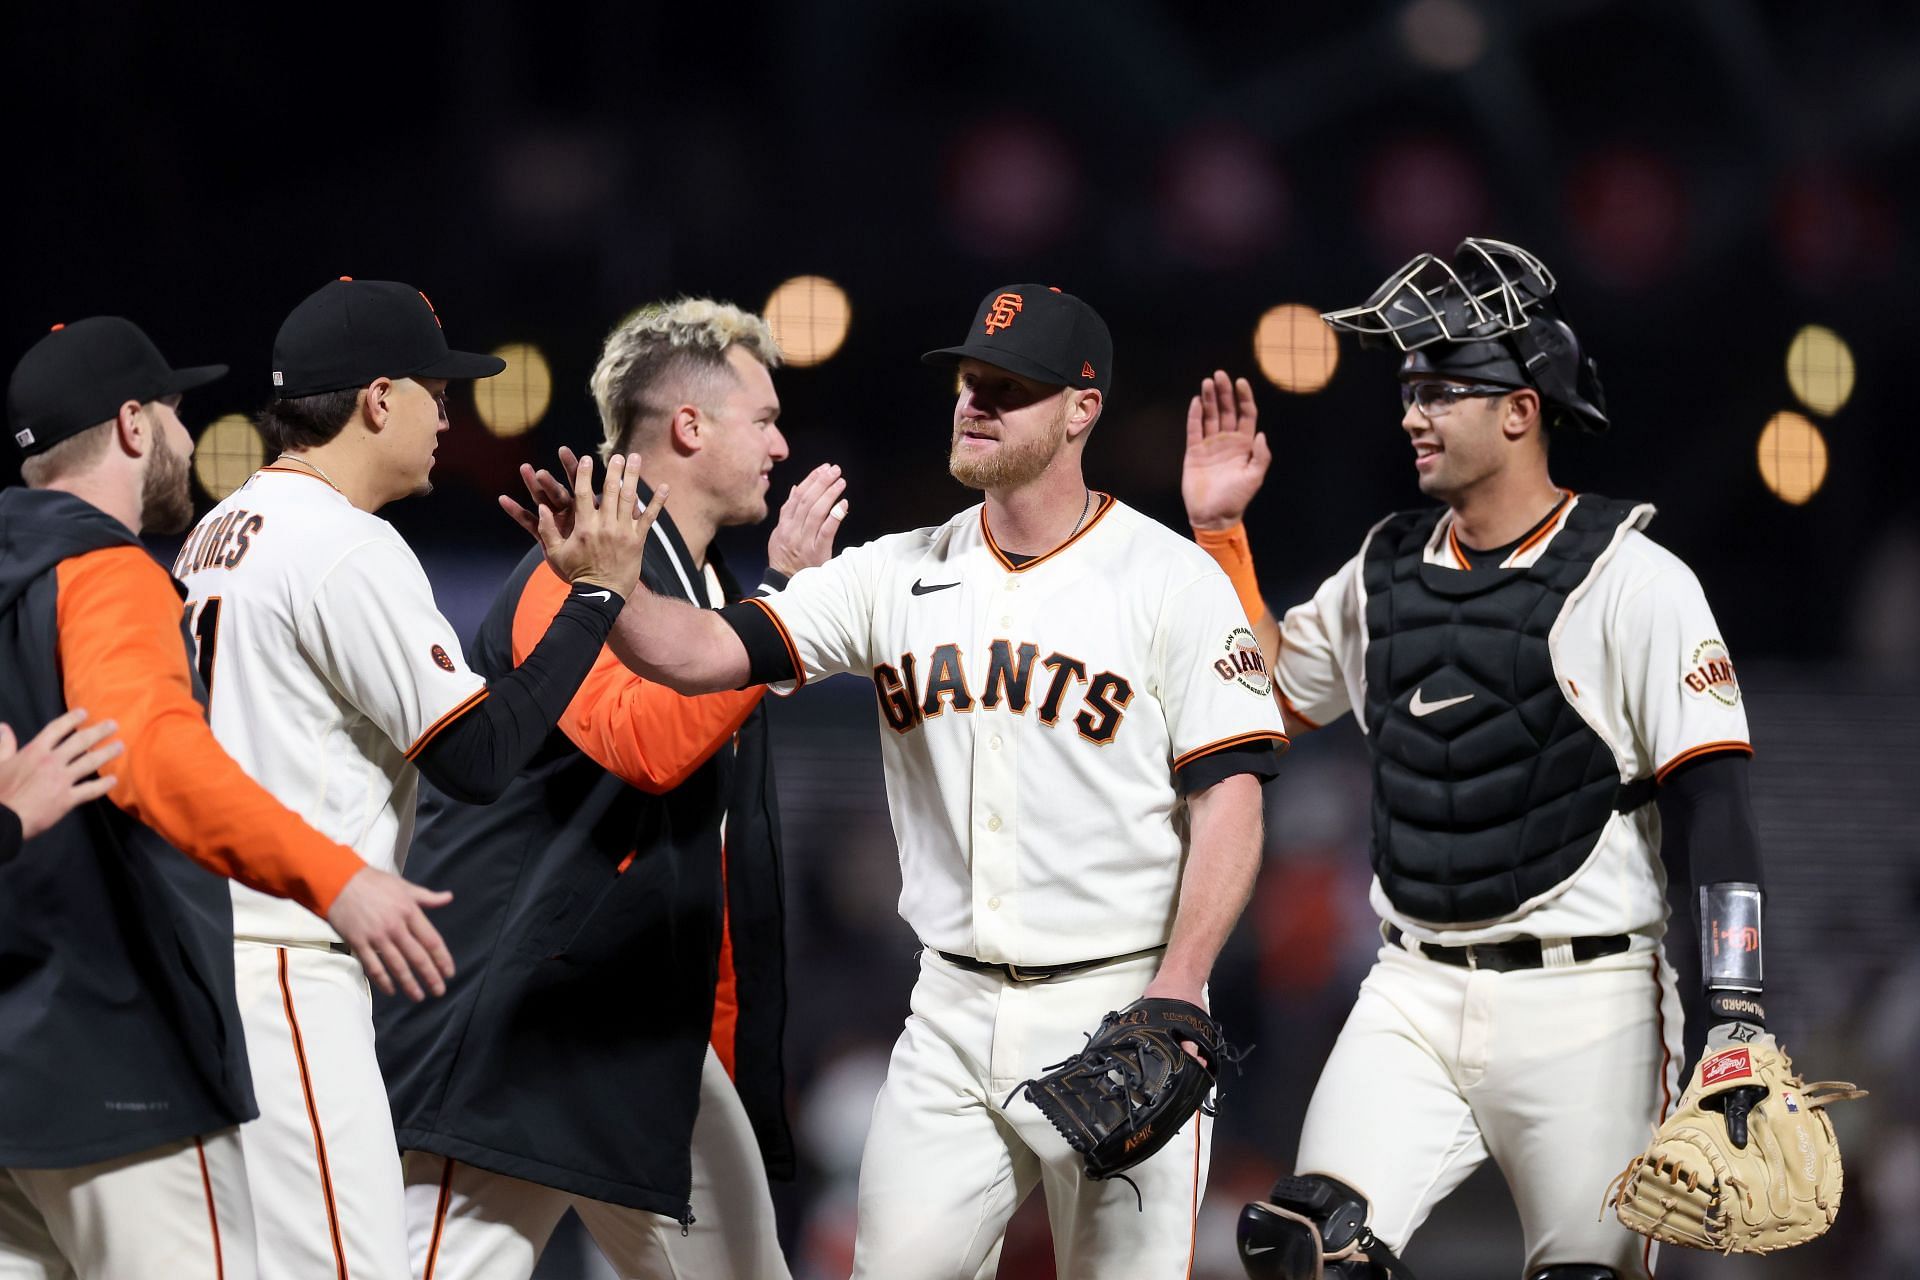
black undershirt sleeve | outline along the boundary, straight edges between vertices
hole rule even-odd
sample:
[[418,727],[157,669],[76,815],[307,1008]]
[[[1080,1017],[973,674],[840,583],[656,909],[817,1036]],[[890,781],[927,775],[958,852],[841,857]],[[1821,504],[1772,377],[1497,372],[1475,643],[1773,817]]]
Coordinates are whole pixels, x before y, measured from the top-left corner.
[[1661,854],[1668,867],[1694,887],[1726,882],[1746,882],[1765,887],[1749,788],[1749,758],[1742,752],[1722,752],[1684,764],[1667,776],[1655,794],[1661,818]]
[[750,601],[741,601],[723,607],[716,612],[740,637],[749,659],[749,675],[739,687],[748,688],[755,685],[781,683],[795,679],[798,674],[785,637],[766,609]]
[[[1709,1031],[1721,1018],[1709,1006],[1700,957],[1699,887],[1722,882],[1744,882],[1765,886],[1749,792],[1749,758],[1743,753],[1725,751],[1688,762],[1669,774],[1656,793],[1662,825],[1661,856],[1669,877],[1668,900],[1674,926],[1670,928],[1664,952],[1675,973],[1682,1007],[1684,1050],[1688,1062],[1699,1060]],[[1691,931],[1678,927],[1683,920],[1693,923]]]
[[0,864],[10,861],[19,852],[24,842],[22,823],[17,814],[6,806],[0,804]]
[[1184,796],[1193,795],[1237,774],[1245,773],[1252,774],[1264,785],[1278,774],[1279,753],[1271,742],[1229,748],[1200,757],[1177,771],[1176,780],[1177,790]]
[[469,803],[491,803],[504,793],[508,785],[542,746],[596,660],[625,602],[612,592],[594,587],[590,596],[576,587],[552,620],[542,638],[518,667],[487,682],[488,696],[439,732],[415,759],[425,777],[449,797]]

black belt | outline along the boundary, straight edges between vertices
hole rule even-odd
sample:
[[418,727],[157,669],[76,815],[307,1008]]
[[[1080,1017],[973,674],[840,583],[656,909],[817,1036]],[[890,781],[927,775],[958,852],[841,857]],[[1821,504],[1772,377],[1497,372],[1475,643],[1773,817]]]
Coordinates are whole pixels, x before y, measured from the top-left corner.
[[[1445,946],[1422,942],[1418,944],[1418,951],[1428,959],[1464,968],[1500,972],[1543,967],[1542,943],[1534,937],[1503,942],[1462,946]],[[1628,951],[1632,942],[1627,935],[1572,937],[1571,948],[1575,962],[1583,962]],[[1393,924],[1383,924],[1383,935],[1390,945],[1405,948],[1405,934]]]
[[942,959],[960,968],[977,972],[993,972],[1015,982],[1034,982],[1163,951],[1166,944],[1156,946],[1114,956],[1063,964],[1032,966],[985,962],[969,956],[934,950]]

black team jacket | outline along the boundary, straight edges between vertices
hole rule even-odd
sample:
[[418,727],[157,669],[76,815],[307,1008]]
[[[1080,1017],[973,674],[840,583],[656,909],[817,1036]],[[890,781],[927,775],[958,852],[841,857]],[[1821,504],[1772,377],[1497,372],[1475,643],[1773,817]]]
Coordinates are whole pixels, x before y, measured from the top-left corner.
[[[103,1161],[231,1126],[257,1114],[234,993],[230,897],[226,880],[190,861],[111,798],[81,806],[0,863],[0,1167],[65,1168]],[[190,695],[205,699],[188,657],[178,595],[131,530],[91,504],[62,492],[13,488],[0,493],[0,715],[23,743],[67,709],[67,681],[98,691],[101,671],[63,673],[62,655],[106,630],[89,652],[110,653],[123,682],[173,683],[161,712],[175,723],[151,735],[141,709],[89,703],[93,719],[119,718],[128,750],[116,799],[135,787],[160,792],[126,770],[156,768],[157,737],[178,741],[191,708],[207,751],[212,739]],[[142,612],[136,629],[91,602],[124,603],[130,594],[163,610]],[[148,670],[149,647],[166,647],[172,672]],[[174,797],[151,793],[151,803],[188,817]]]
[[[540,753],[491,806],[464,805],[424,785],[417,832],[405,870],[417,883],[454,892],[453,902],[433,915],[459,970],[444,999],[419,1004],[388,998],[376,1006],[379,1053],[401,1145],[583,1196],[687,1220],[690,1210],[690,1143],[708,1040],[729,1066],[772,1177],[792,1177],[793,1157],[783,1100],[784,950],[778,828],[761,689],[687,698],[633,675],[606,650]],[[471,657],[474,669],[493,677],[531,647],[567,590],[535,549],[521,562],[483,620]],[[671,520],[662,513],[650,540],[642,580],[656,594],[717,606]],[[729,600],[739,591],[712,560]]]

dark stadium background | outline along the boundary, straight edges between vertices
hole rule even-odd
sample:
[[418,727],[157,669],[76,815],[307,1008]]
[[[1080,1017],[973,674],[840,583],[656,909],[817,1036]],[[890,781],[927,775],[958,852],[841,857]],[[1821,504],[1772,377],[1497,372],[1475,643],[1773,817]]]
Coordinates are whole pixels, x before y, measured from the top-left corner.
[[[936,520],[972,499],[943,473],[949,387],[915,355],[954,340],[985,289],[1021,279],[1059,284],[1098,305],[1117,335],[1116,388],[1089,457],[1094,481],[1176,526],[1184,397],[1216,365],[1255,375],[1254,327],[1269,307],[1353,304],[1412,253],[1486,233],[1529,246],[1559,274],[1570,317],[1601,364],[1616,430],[1555,446],[1561,483],[1659,504],[1652,533],[1697,569],[1740,666],[1758,750],[1754,778],[1771,883],[1768,969],[1775,1025],[1808,1074],[1857,1078],[1875,1095],[1836,1114],[1848,1160],[1847,1203],[1832,1237],[1765,1263],[1665,1254],[1662,1277],[1920,1275],[1920,1133],[1911,1065],[1920,1054],[1920,503],[1915,500],[1920,11],[1908,4],[1735,0],[1427,0],[1392,4],[998,0],[737,5],[425,3],[366,8],[81,3],[8,6],[0,20],[10,233],[0,322],[8,364],[50,324],[102,312],[135,317],[176,362],[230,361],[234,375],[186,402],[192,428],[259,407],[273,329],[295,301],[333,275],[404,279],[429,292],[459,346],[535,345],[552,370],[551,404],[528,433],[496,438],[462,397],[431,495],[386,510],[425,559],[443,608],[469,632],[522,544],[491,503],[518,463],[597,436],[584,381],[606,329],[648,299],[703,292],[759,308],[782,281],[808,273],[835,281],[851,304],[845,340],[831,360],[778,374],[793,455],[776,487],[831,459],[850,477],[848,543]],[[779,1197],[797,1276],[845,1275],[859,1137],[912,974],[866,687],[840,680],[776,709],[792,932],[789,1065],[806,1169]],[[1232,1216],[1289,1158],[1303,1103],[1373,947],[1365,894],[1364,756],[1345,724],[1300,743],[1270,793],[1269,867],[1215,980],[1216,1009],[1257,1051],[1225,1102],[1196,1274],[1233,1277]],[[1323,392],[1293,395],[1257,381],[1277,463],[1249,521],[1270,601],[1284,608],[1350,555],[1372,519],[1418,500],[1384,358],[1345,347]],[[1519,1235],[1500,1180],[1486,1170],[1432,1218],[1408,1254],[1426,1280],[1516,1275]],[[1852,395],[1835,409],[1831,343],[1812,374],[1819,413],[1789,381],[1788,344],[1809,324],[1838,335],[1854,362]],[[1825,444],[1824,482],[1797,504],[1774,495],[1760,467],[1762,427],[1793,410],[1768,466],[1806,489],[1808,422]],[[1043,1219],[1033,1204],[1017,1219],[1002,1276],[1051,1276]],[[601,1276],[589,1246],[557,1242],[541,1276]],[[749,570],[764,558],[764,532],[733,530],[722,545]]]

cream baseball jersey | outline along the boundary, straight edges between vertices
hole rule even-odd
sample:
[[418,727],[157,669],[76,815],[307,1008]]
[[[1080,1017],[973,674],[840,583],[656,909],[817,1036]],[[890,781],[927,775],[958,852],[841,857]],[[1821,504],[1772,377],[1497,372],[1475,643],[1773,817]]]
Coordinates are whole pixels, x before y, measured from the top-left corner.
[[[209,719],[216,737],[246,771],[320,832],[349,846],[372,866],[398,872],[410,842],[418,780],[412,760],[439,729],[486,694],[485,680],[467,667],[453,627],[435,607],[430,583],[412,551],[388,522],[356,508],[330,483],[292,468],[267,467],[209,512],[186,538],[173,572],[187,587],[187,616],[209,697]],[[233,884],[235,935],[276,940],[337,941],[333,929],[304,908]]]
[[[887,788],[902,867],[901,913],[926,946],[995,963],[1037,965],[1070,963],[1157,947],[1169,940],[1187,843],[1186,795],[1240,771],[1272,776],[1276,747],[1285,743],[1265,664],[1227,578],[1199,547],[1102,493],[1076,536],[1046,555],[1021,562],[996,546],[982,504],[963,511],[942,525],[882,538],[797,574],[783,591],[728,608],[761,676],[796,676],[782,692],[830,674],[854,673],[872,681],[879,714]],[[766,661],[768,643],[785,650]]]
[[[1642,532],[1655,510],[1644,503],[1631,512],[1580,587],[1569,597],[1548,637],[1554,675],[1568,703],[1611,750],[1622,782],[1661,777],[1689,759],[1720,751],[1750,752],[1747,721],[1731,659],[1698,580],[1684,562]],[[1656,806],[1644,804],[1612,815],[1588,858],[1576,873],[1505,919],[1461,928],[1436,926],[1396,911],[1376,876],[1371,897],[1377,913],[1417,939],[1455,946],[1518,937],[1558,938],[1662,931],[1667,915]],[[1321,726],[1352,710],[1365,725],[1367,614],[1363,550],[1326,581],[1310,600],[1286,612],[1275,679],[1290,712],[1309,725]],[[1581,502],[1572,495],[1547,522],[1499,563],[1502,568],[1525,568],[1538,562]],[[1423,564],[1457,572],[1468,568],[1449,513],[1441,517],[1423,551]],[[1414,690],[1413,716],[1445,714],[1451,689]]]

